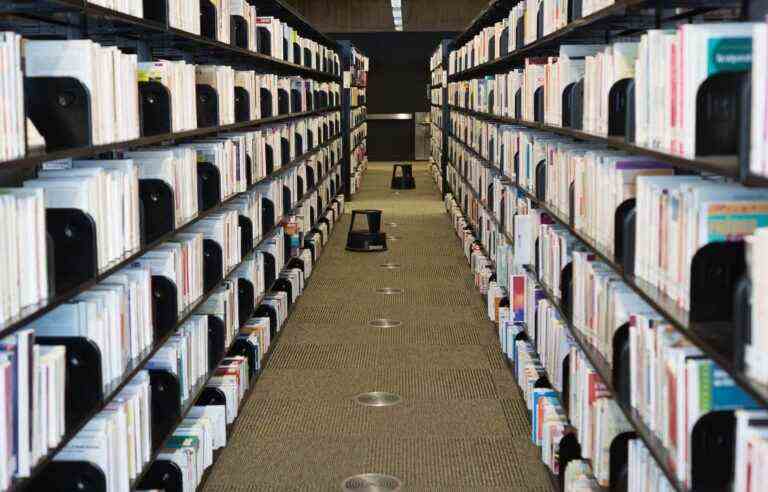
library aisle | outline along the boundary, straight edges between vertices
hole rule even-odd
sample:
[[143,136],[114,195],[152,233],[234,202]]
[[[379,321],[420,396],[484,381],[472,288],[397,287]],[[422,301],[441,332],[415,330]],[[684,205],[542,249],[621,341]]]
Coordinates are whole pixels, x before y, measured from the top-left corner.
[[[482,299],[472,284],[471,274],[438,193],[424,165],[415,163],[416,190],[390,191],[391,163],[371,163],[361,191],[347,209],[381,208],[390,250],[382,253],[351,253],[344,250],[351,213],[346,214],[339,230],[331,239],[304,295],[300,298],[231,434],[231,441],[224,449],[205,484],[204,491],[276,490],[340,490],[346,478],[361,473],[381,473],[399,478],[403,490],[477,490],[551,491],[551,483],[532,443],[525,403],[500,352],[494,325],[487,320]],[[370,391],[395,392],[402,400],[392,407],[362,406],[354,397]],[[377,328],[368,323],[381,318],[401,321],[400,326]],[[382,294],[381,289],[403,289],[400,294]],[[381,267],[385,263],[401,265],[397,270]]]

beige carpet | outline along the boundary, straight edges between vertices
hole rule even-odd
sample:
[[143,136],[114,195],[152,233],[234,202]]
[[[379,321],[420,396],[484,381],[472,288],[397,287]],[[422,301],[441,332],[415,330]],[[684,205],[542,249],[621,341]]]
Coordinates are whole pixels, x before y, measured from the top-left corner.
[[[525,405],[500,353],[494,327],[485,317],[482,300],[472,284],[470,272],[435,187],[423,163],[413,165],[417,189],[397,192],[390,190],[391,163],[370,164],[361,191],[347,207],[348,212],[325,251],[307,289],[283,331],[267,365],[235,425],[231,440],[217,461],[204,487],[208,491],[260,491],[265,490],[340,491],[345,478],[360,473],[384,473],[401,479],[403,491],[551,491],[551,483],[531,441]],[[386,232],[398,239],[390,241],[388,253],[351,253],[344,250],[351,209],[381,208]],[[399,405],[383,408],[362,407],[353,397],[369,390],[395,392],[403,399]],[[401,327],[373,328],[367,322],[381,317],[402,321]],[[403,289],[403,295],[382,295],[375,290],[386,287]],[[400,270],[386,270],[379,266],[387,261],[401,264]]]

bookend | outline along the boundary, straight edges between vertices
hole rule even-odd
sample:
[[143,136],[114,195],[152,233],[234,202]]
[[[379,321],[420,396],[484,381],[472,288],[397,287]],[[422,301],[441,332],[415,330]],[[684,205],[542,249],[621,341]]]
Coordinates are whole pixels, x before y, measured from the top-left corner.
[[304,151],[303,138],[301,134],[295,131],[294,136],[294,140],[296,152],[296,155],[303,155]]
[[561,289],[560,296],[560,302],[563,313],[568,320],[572,319],[573,305],[572,294],[573,272],[573,262],[571,261],[561,270],[560,277],[560,285]]
[[629,468],[628,457],[628,446],[630,441],[637,438],[637,433],[631,431],[624,432],[615,436],[609,447],[609,490],[614,491],[624,491],[628,490],[628,472]]
[[163,490],[166,492],[183,492],[184,479],[180,467],[173,461],[160,459],[152,462],[148,471],[147,471],[138,485],[137,490]]
[[518,89],[515,93],[514,98],[515,110],[514,114],[514,118],[518,120],[522,120],[522,90]]
[[304,184],[304,180],[300,174],[298,175],[297,176],[297,190],[296,197],[297,201],[299,201],[303,199],[305,192]]
[[291,89],[290,94],[290,112],[295,113],[302,112],[303,110],[301,100],[301,94],[299,90],[295,89]]
[[281,149],[281,153],[282,161],[281,166],[288,166],[291,161],[290,144],[290,140],[285,138],[281,137],[280,141]]
[[289,280],[279,277],[274,283],[272,288],[272,292],[285,292],[287,300],[289,311],[292,306],[292,299],[293,289],[291,284]]
[[158,179],[139,179],[139,195],[142,207],[141,220],[141,227],[144,233],[142,244],[144,245],[152,243],[164,235],[174,230],[175,226],[174,194],[172,189],[165,181]]
[[200,0],[200,29],[201,37],[208,38],[216,41],[217,27],[217,15],[216,8],[210,0]]
[[198,177],[197,175],[197,185],[199,211],[204,212],[218,205],[221,200],[221,186],[219,169],[214,164],[207,162],[199,162],[197,166]]
[[256,31],[257,39],[257,49],[258,53],[268,56],[272,56],[271,35],[270,31],[264,27],[258,27]]
[[573,461],[581,459],[581,446],[576,436],[575,430],[572,430],[562,437],[558,445],[557,457],[559,472],[558,476],[559,480],[559,488],[560,492],[563,492],[565,483],[564,477],[565,477],[564,473],[569,463]]
[[303,53],[303,65],[306,67],[310,68],[312,65],[312,61],[311,50],[308,48],[304,48]]
[[728,489],[733,479],[735,456],[736,423],[733,411],[713,411],[702,416],[694,425],[690,438],[692,481],[692,491],[714,492]]
[[515,28],[515,49],[522,49],[525,45],[524,34],[525,28],[524,24],[525,16],[521,16],[517,21],[517,24]]
[[500,45],[499,57],[503,57],[509,53],[509,29],[510,28],[506,27],[502,30],[499,41]]
[[195,402],[195,406],[225,405],[226,405],[226,396],[223,391],[219,388],[211,387],[205,387],[201,392]]
[[166,370],[150,369],[149,374],[150,378],[152,445],[153,450],[158,450],[177,423],[181,416],[181,390],[179,378]]
[[[575,186],[573,182],[569,186],[569,201],[568,222],[570,227],[573,228],[575,227]],[[614,230],[619,230],[618,228]]]
[[614,213],[614,229],[615,233],[614,246],[614,258],[615,262],[621,265],[625,273],[633,276],[635,259],[635,238],[636,232],[635,228],[636,214],[636,199],[632,198],[624,201],[617,208]]
[[277,271],[276,260],[274,256],[270,253],[266,251],[262,251],[264,271],[264,285],[270,287],[266,290],[270,290],[272,285],[277,277]]
[[268,118],[274,116],[273,112],[274,110],[272,102],[272,98],[271,93],[267,89],[261,88],[260,91],[260,108],[261,118]]
[[312,150],[315,146],[315,142],[314,133],[311,129],[307,128],[307,148]]
[[57,294],[65,292],[96,276],[98,272],[96,230],[96,226],[92,217],[79,209],[64,209],[46,208],[46,229],[52,240],[53,244],[54,271],[48,274],[53,277]]
[[168,21],[168,4],[167,0],[143,0],[143,15],[144,19],[156,22],[160,24],[166,25]]
[[172,133],[172,109],[171,96],[169,90],[159,82],[151,81],[140,81],[139,86],[141,135],[145,137],[150,136]]
[[630,350],[629,329],[630,325],[628,322],[622,324],[614,333],[612,343],[612,360],[611,364],[612,372],[612,384],[616,393],[615,395],[619,402],[626,405],[627,407],[631,407],[630,366]]
[[625,142],[631,144],[635,143],[636,127],[636,116],[635,118],[636,111],[635,88],[635,80],[631,79],[626,88],[626,97],[627,99],[625,116],[625,128],[624,132]]
[[722,302],[726,299],[732,299],[741,277],[746,273],[745,245],[743,241],[709,243],[697,251],[691,263],[690,308],[690,322],[732,321],[734,312],[733,302]]
[[274,308],[267,304],[262,304],[254,311],[254,317],[261,318],[269,318],[270,322],[270,340],[275,341],[278,335],[277,330],[277,314]]
[[271,145],[265,142],[265,156],[266,172],[268,176],[272,174],[275,169],[275,165],[274,150]]
[[152,284],[152,302],[153,332],[155,340],[159,340],[165,335],[169,333],[176,325],[178,318],[178,290],[174,282],[165,276],[157,275],[153,275],[151,280]]
[[535,189],[535,193],[536,199],[542,202],[546,202],[546,160],[542,160],[536,165],[535,172],[536,182]]
[[92,120],[91,99],[89,91],[86,86],[76,79],[71,77],[24,77],[25,108],[26,115],[34,124],[44,138],[48,152],[69,148],[88,146],[92,145]]
[[238,217],[241,241],[241,261],[247,257],[254,248],[254,227],[251,219],[240,214]]
[[608,96],[608,136],[625,136],[629,118],[628,107],[630,103],[628,89],[635,79],[629,78],[617,80],[610,89]]
[[252,282],[243,278],[237,278],[238,298],[238,326],[243,326],[249,319],[254,309],[256,297],[255,288]]
[[[387,251],[386,233],[380,231],[382,210],[353,210],[348,232],[346,248],[349,251],[364,252]],[[360,229],[355,231],[354,227],[356,217],[365,217],[367,221],[367,230]]]
[[562,387],[562,391],[560,397],[562,405],[567,414],[569,410],[570,406],[569,396],[570,394],[570,352],[563,357],[561,373]]
[[568,114],[569,123],[569,127],[573,129],[580,130],[583,128],[583,115],[584,93],[584,80],[581,78],[578,82],[574,83],[567,95],[568,97],[567,104],[564,100],[563,111],[563,115]]
[[248,25],[245,19],[239,15],[230,15],[230,41],[233,46],[244,49],[248,49]]
[[278,102],[277,115],[285,115],[290,114],[291,110],[290,103],[290,98],[289,94],[286,90],[282,89],[278,89],[277,93],[278,97]]
[[537,12],[536,27],[536,39],[540,39],[544,37],[544,6],[543,2],[539,3],[539,7]]
[[99,348],[94,342],[84,337],[35,337],[35,343],[41,345],[64,345],[66,353],[65,414],[65,427],[68,434],[74,431],[102,402],[104,397],[103,386],[103,375],[101,369],[102,356]]
[[739,151],[739,133],[741,125],[741,108],[740,93],[748,83],[750,72],[724,72],[709,77],[698,88],[696,103],[696,156],[725,155],[736,155]]
[[235,86],[234,91],[235,98],[234,102],[235,108],[235,121],[239,123],[248,121],[251,119],[250,110],[250,96],[248,92],[245,88],[239,86]]
[[[220,120],[219,116],[218,97],[215,89],[209,85],[205,84],[196,84],[197,122],[198,128],[214,127],[219,125]],[[207,0],[200,0],[204,2]]]
[[207,314],[208,328],[208,370],[211,372],[217,368],[219,361],[223,358],[225,353],[226,331],[225,323],[218,315]]
[[214,289],[218,283],[222,281],[223,277],[223,258],[222,247],[215,241],[211,239],[203,239],[203,270],[204,292],[207,293]]
[[257,365],[259,362],[259,348],[257,345],[253,345],[243,339],[237,338],[233,343],[228,354],[229,357],[240,356],[246,357],[248,362],[249,374],[249,380],[253,379],[257,372]]
[[[291,239],[290,235],[284,232],[283,237],[284,238],[283,243],[283,258],[287,258],[286,259],[291,257]],[[282,276],[283,271],[281,269],[278,276]]]
[[275,209],[274,202],[263,196],[261,197],[261,221],[262,225],[261,236],[265,238],[276,225],[275,214]]
[[751,315],[752,305],[751,301],[752,289],[751,282],[748,275],[744,275],[740,279],[737,284],[734,294],[734,314],[733,318],[734,334],[734,365],[738,370],[742,371],[746,370],[745,351],[746,345],[751,344]]
[[568,23],[572,22],[582,17],[582,0],[569,0],[568,7]]
[[[415,187],[415,179],[412,174],[412,164],[395,164],[392,166],[391,189],[403,190],[414,189]],[[398,168],[400,171],[400,176],[397,175]]]
[[314,169],[311,166],[307,166],[307,189],[311,189],[315,187],[316,182]]
[[290,213],[292,208],[291,204],[293,203],[291,189],[287,186],[283,186],[282,192],[283,196],[283,206],[282,215],[286,218]]
[[102,492],[107,490],[107,480],[103,471],[97,466],[89,462],[81,461],[50,461],[39,474],[34,477],[30,483],[29,490],[37,490],[49,492]]

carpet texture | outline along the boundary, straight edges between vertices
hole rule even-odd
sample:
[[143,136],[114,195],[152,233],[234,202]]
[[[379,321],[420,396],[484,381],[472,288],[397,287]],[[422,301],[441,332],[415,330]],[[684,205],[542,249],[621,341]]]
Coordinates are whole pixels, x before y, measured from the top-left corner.
[[[363,473],[382,473],[400,478],[403,491],[552,491],[550,479],[531,442],[525,404],[500,353],[494,325],[487,321],[481,297],[473,286],[470,271],[425,164],[414,164],[417,189],[397,192],[389,189],[391,163],[371,163],[361,191],[347,207],[347,214],[326,248],[307,289],[282,332],[267,365],[235,425],[231,439],[211,471],[203,489],[210,492],[261,491],[340,491],[346,477]],[[389,242],[389,251],[380,253],[350,253],[344,249],[352,209],[382,209],[385,232],[397,239]],[[403,399],[397,406],[378,408],[361,406],[353,398],[369,390],[395,392]],[[403,322],[400,326],[379,329],[368,325],[369,320],[389,318]],[[401,294],[383,295],[376,290],[389,287],[403,290]],[[401,266],[393,271],[380,266],[387,261]]]

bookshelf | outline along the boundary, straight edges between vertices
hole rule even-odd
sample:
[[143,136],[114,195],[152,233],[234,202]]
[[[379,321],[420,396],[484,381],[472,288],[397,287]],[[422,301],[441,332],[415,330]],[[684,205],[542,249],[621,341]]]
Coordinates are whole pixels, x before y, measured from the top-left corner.
[[[342,149],[342,171],[346,200],[352,200],[362,178],[362,174],[365,170],[365,162],[362,167],[354,165],[355,158],[354,153],[361,147],[365,148],[367,140],[367,81],[370,68],[370,59],[349,40],[340,40],[339,44],[341,52],[342,75],[342,95],[341,99],[342,125],[342,132],[345,136]],[[361,95],[356,102],[352,100],[353,88]]]
[[[28,149],[22,156],[0,162],[0,187],[16,187],[48,165],[86,158],[119,159],[124,152],[192,143],[237,132],[253,131],[268,125],[301,122],[313,117],[329,117],[310,140],[302,144],[295,158],[269,163],[274,169],[261,178],[246,179],[245,190],[226,197],[180,224],[147,241],[143,233],[140,247],[72,287],[51,295],[46,302],[24,308],[19,314],[0,323],[0,338],[10,336],[89,290],[180,233],[190,232],[192,226],[224,209],[268,181],[301,169],[307,175],[285,210],[275,210],[277,218],[273,226],[261,232],[236,265],[230,268],[200,297],[174,316],[173,320],[141,355],[128,363],[126,371],[104,390],[99,382],[88,381],[89,361],[67,360],[67,387],[96,388],[74,414],[67,404],[67,422],[65,435],[34,464],[28,477],[14,478],[7,490],[102,490],[105,475],[88,463],[55,461],[54,457],[142,371],[183,324],[227,282],[237,281],[235,272],[247,256],[284,231],[283,223],[305,206],[313,210],[304,236],[325,244],[325,230],[329,233],[343,210],[343,195],[348,189],[341,177],[344,158],[339,149],[344,141],[349,152],[350,134],[364,123],[343,129],[335,116],[343,110],[341,96],[330,91],[309,93],[302,112],[294,110],[292,99],[287,110],[271,108],[272,117],[237,119],[235,123],[145,135],[143,126],[149,115],[139,114],[142,129],[140,137],[106,144],[69,146],[49,151]],[[140,62],[168,58],[194,64],[217,64],[245,71],[303,77],[304,81],[342,83],[342,66],[332,57],[341,55],[341,46],[317,30],[283,0],[245,0],[258,9],[258,15],[277,17],[305,39],[316,43],[329,53],[328,58],[299,51],[300,64],[291,62],[242,46],[243,36],[252,36],[257,30],[245,31],[233,20],[231,41],[227,43],[170,26],[168,0],[143,0],[144,17],[137,17],[94,4],[86,0],[28,0],[0,5],[0,31],[13,30],[27,39],[90,39],[104,46],[114,46],[128,54],[135,54]],[[157,458],[164,444],[192,408],[205,398],[207,384],[215,372],[211,370],[191,387],[187,401],[169,401],[165,391],[168,375],[151,380],[151,434],[159,435],[159,445],[152,445],[152,456],[130,485],[130,490],[182,487],[181,470]],[[286,253],[284,265],[276,264],[271,282],[253,304],[258,307],[268,294],[287,291],[279,274],[290,265],[304,264],[300,258]],[[227,356],[239,354],[235,337],[216,360],[207,361],[215,367]],[[153,295],[151,311],[164,310],[163,301]],[[315,263],[323,250],[305,244]],[[317,157],[311,179],[304,163]],[[202,16],[202,23],[212,21],[207,10]],[[272,345],[261,362],[265,364],[271,353]],[[67,110],[62,107],[49,109],[54,112]],[[345,115],[351,110],[348,97]],[[249,381],[252,388],[258,373]]]
[[[443,39],[433,54],[430,66],[431,73],[439,71],[443,72],[441,76],[444,83],[430,86],[430,89],[442,88],[442,100],[443,104],[436,104],[432,99],[431,90],[427,92],[430,98],[429,102],[432,109],[432,131],[437,131],[441,135],[438,143],[433,142],[431,150],[431,156],[434,163],[439,167],[442,178],[441,190],[443,190],[443,194],[447,193],[448,187],[446,172],[448,149],[448,135],[445,130],[450,122],[450,110],[446,103],[448,100],[447,77],[448,58],[454,42],[450,39]],[[442,125],[436,124],[435,120],[440,116]]]
[[[498,187],[494,184],[494,191],[476,190],[464,171],[468,167],[482,166],[491,172],[479,179],[484,186],[491,186],[498,177],[508,200],[527,199],[530,206],[544,213],[576,240],[580,251],[587,251],[603,264],[677,332],[725,372],[762,409],[768,409],[768,386],[754,380],[745,371],[743,359],[744,330],[736,319],[706,318],[693,300],[689,312],[665,294],[627,269],[617,247],[614,253],[573,225],[573,211],[562,211],[545,197],[507,177],[511,162],[500,165],[484,157],[453,127],[451,115],[466,115],[482,121],[534,130],[549,135],[566,137],[577,143],[591,144],[672,165],[679,174],[692,174],[718,177],[752,187],[766,187],[768,180],[750,174],[748,148],[741,144],[738,155],[699,156],[690,158],[636,145],[632,135],[598,136],[574,127],[549,125],[537,116],[535,121],[476,111],[470,97],[466,100],[450,99],[446,89],[441,105],[429,99],[433,114],[439,110],[443,116],[441,125],[433,122],[433,131],[442,132],[444,145],[441,153],[433,147],[432,158],[443,180],[442,192],[451,194],[471,228],[475,242],[497,271],[493,253],[485,250],[480,231],[494,231],[496,244],[514,246],[515,241],[510,232],[513,222],[482,197],[497,194]],[[617,0],[612,4],[585,16],[569,14],[567,25],[543,37],[538,30],[535,41],[525,44],[517,41],[517,49],[500,48],[497,57],[481,64],[463,63],[471,67],[447,75],[448,84],[489,77],[523,67],[527,58],[557,56],[561,45],[580,44],[610,44],[612,40],[629,40],[655,28],[673,27],[678,23],[713,14],[715,10],[729,8],[737,21],[749,19],[750,1],[736,2],[662,2],[639,0]],[[562,303],[572,298],[570,281],[564,281],[563,292],[554,292],[539,278],[532,264],[524,269],[528,280],[538,287],[563,321],[576,346],[593,367],[605,387],[669,484],[675,491],[710,490],[733,480],[735,427],[732,422],[733,411],[712,412],[702,418],[710,428],[718,447],[719,463],[707,458],[700,437],[691,444],[693,456],[691,484],[680,480],[670,451],[628,400],[629,377],[615,361],[607,360],[574,326],[569,307]],[[521,2],[513,0],[491,2],[472,22],[465,31],[449,42],[442,65],[448,67],[448,52],[458,49],[488,27],[507,18],[511,9]],[[708,261],[711,268],[718,268],[718,261],[727,266],[733,255],[744,255],[739,247],[729,251],[718,249],[719,258],[697,257],[695,261]],[[627,490],[626,467],[616,481],[612,474],[610,490]],[[505,25],[501,43],[506,42],[513,34]],[[742,125],[749,125],[749,111],[740,115]],[[729,291],[720,302],[726,306],[733,302]],[[440,69],[435,62],[439,47],[430,64],[430,70]],[[459,158],[453,151],[455,146],[467,156]],[[428,94],[439,86],[430,84]],[[435,180],[442,179],[435,168]],[[468,211],[465,198],[472,204]],[[559,476],[560,487],[565,477]],[[743,264],[738,257],[734,264]]]

